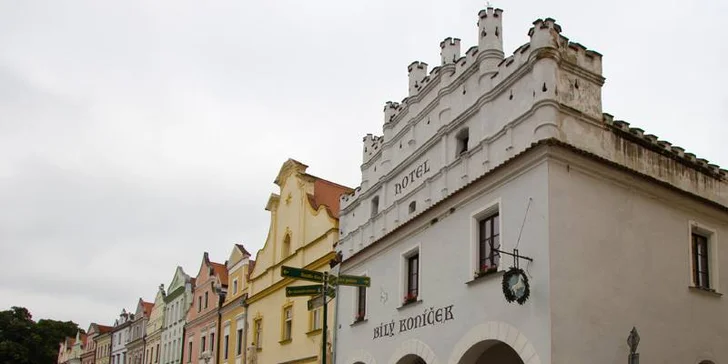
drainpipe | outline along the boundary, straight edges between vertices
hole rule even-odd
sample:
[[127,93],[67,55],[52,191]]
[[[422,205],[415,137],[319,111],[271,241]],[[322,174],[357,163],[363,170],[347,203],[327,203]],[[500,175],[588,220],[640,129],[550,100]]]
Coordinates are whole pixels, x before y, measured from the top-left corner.
[[241,299],[241,304],[244,309],[243,320],[243,335],[242,348],[241,348],[243,356],[242,361],[243,364],[247,364],[247,345],[248,323],[247,319],[248,313],[248,306],[247,299],[248,297],[246,292]]

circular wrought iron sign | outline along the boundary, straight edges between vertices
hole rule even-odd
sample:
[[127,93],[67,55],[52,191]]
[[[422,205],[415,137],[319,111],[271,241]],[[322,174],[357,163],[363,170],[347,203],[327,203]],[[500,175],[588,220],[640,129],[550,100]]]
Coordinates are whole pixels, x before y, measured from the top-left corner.
[[527,276],[523,270],[512,266],[509,270],[504,273],[502,283],[503,292],[506,300],[509,302],[516,302],[521,305],[528,300],[530,293],[530,287]]

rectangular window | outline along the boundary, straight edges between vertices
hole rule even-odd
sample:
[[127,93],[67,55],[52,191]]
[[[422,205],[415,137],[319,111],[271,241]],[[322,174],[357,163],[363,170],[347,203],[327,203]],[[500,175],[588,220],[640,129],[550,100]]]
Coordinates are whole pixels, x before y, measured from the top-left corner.
[[261,318],[254,320],[254,335],[255,345],[257,349],[261,349],[262,347],[262,328],[263,330],[262,323],[262,318]]
[[284,308],[284,319],[283,336],[282,340],[289,340],[291,339],[292,331],[292,307],[288,307]]
[[215,333],[211,333],[210,336],[210,351],[214,351],[215,349]]
[[408,298],[412,298],[416,299],[418,295],[419,261],[419,253],[417,253],[407,258],[407,292]]
[[699,288],[710,289],[710,278],[708,237],[694,232],[692,234],[692,248],[693,270],[693,275],[694,285]]
[[225,334],[223,342],[224,348],[224,359],[228,359],[228,354],[229,336]]
[[191,340],[188,344],[188,362],[191,362],[192,356],[192,348],[193,344]]
[[156,352],[155,361],[154,361],[155,363],[159,362],[160,349],[160,345],[158,343],[156,346]]
[[361,286],[357,288],[357,307],[355,320],[360,321],[364,319],[366,315],[366,287]]
[[198,314],[201,311],[202,307],[202,296],[198,296]]
[[204,308],[208,308],[208,292],[206,292],[204,293],[205,299],[205,303]]
[[497,252],[500,248],[499,214],[497,212],[479,221],[478,238],[478,272],[483,273],[496,269],[497,269],[499,261]]
[[[240,356],[242,353],[242,342],[243,330],[241,329],[237,329],[236,346],[236,356]],[[256,342],[257,344],[257,339]]]
[[318,330],[322,328],[322,307],[321,307],[314,309],[312,312],[312,321],[311,330]]
[[205,352],[206,348],[206,337],[207,336],[203,335],[201,337],[201,342],[200,353],[201,353]]
[[233,281],[233,295],[237,294],[238,290],[238,281],[239,280],[235,279]]

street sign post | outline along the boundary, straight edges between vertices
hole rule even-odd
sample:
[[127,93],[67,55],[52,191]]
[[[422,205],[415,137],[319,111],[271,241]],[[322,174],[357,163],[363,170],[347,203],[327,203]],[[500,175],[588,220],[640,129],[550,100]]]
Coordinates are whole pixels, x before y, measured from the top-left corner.
[[287,277],[294,278],[316,282],[323,282],[323,278],[324,274],[320,272],[309,270],[297,268],[286,266],[281,266],[281,277]]
[[370,277],[362,276],[340,275],[336,277],[335,284],[338,285],[355,286],[359,286],[370,287]]
[[314,310],[323,306],[322,359],[322,364],[327,364],[327,320],[328,312],[327,308],[328,304],[336,295],[336,287],[342,285],[347,286],[370,287],[371,282],[369,277],[361,276],[339,275],[338,277],[327,272],[321,272],[286,266],[281,266],[281,276],[285,277],[316,282],[321,284],[311,285],[286,287],[286,297],[309,296],[315,296],[307,301],[308,311]]
[[286,287],[286,297],[301,296],[307,296],[318,295],[322,293],[323,289],[321,285],[307,285],[303,286],[296,286]]

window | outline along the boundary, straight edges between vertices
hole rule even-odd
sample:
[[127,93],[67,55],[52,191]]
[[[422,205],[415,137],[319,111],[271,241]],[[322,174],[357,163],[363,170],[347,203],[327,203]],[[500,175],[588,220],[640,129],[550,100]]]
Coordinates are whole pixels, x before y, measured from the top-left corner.
[[469,133],[468,128],[464,128],[457,133],[456,138],[456,157],[457,157],[468,151]]
[[406,292],[406,296],[405,301],[409,302],[416,300],[418,296],[419,270],[419,252],[418,252],[408,257],[407,258],[407,273]]
[[312,312],[311,331],[313,331],[318,330],[322,328],[322,307],[321,307],[314,309]]
[[289,234],[286,234],[283,241],[282,246],[281,254],[281,258],[284,258],[290,255],[291,247],[290,248],[291,243],[291,239]]
[[214,351],[215,349],[215,333],[211,333],[210,336],[210,351]]
[[478,236],[478,266],[477,268],[479,273],[485,273],[497,268],[499,261],[497,251],[500,247],[500,236],[499,213],[497,212],[487,216],[479,221]]
[[224,348],[224,359],[228,359],[228,354],[229,336],[225,334],[223,342]]
[[291,340],[292,332],[292,306],[287,306],[289,307],[284,307],[283,316],[284,320],[282,333],[283,335],[282,340],[284,341]]
[[188,344],[188,362],[191,362],[192,356],[192,346],[193,344],[191,340]]
[[410,214],[414,213],[416,210],[416,201],[411,201],[408,208]]
[[206,351],[206,335],[202,334],[204,335],[201,335],[201,340],[200,353],[202,353]]
[[158,343],[156,346],[156,352],[155,361],[154,361],[155,363],[159,362],[159,358],[160,352],[159,354],[160,349],[160,345]]
[[693,270],[693,282],[696,287],[704,289],[710,289],[710,278],[709,253],[708,238],[704,235],[694,232],[692,234],[692,248]]
[[238,290],[238,282],[237,278],[233,280],[233,295],[236,294],[237,294]]
[[207,308],[208,308],[208,292],[206,292],[204,293],[205,299],[205,303],[204,307]]
[[371,217],[373,217],[377,215],[378,214],[379,204],[379,198],[380,197],[376,196],[372,198],[371,203]]
[[[236,355],[239,356],[241,355],[242,351],[242,340],[243,330],[241,329],[237,329],[236,346]],[[257,344],[258,340],[256,337],[256,342]]]
[[259,318],[255,320],[254,325],[254,336],[255,344],[257,349],[261,349],[262,347],[262,318]]
[[357,288],[357,307],[356,312],[355,321],[360,321],[364,319],[366,315],[366,287],[361,286]]
[[198,314],[201,310],[202,306],[202,296],[198,296]]

